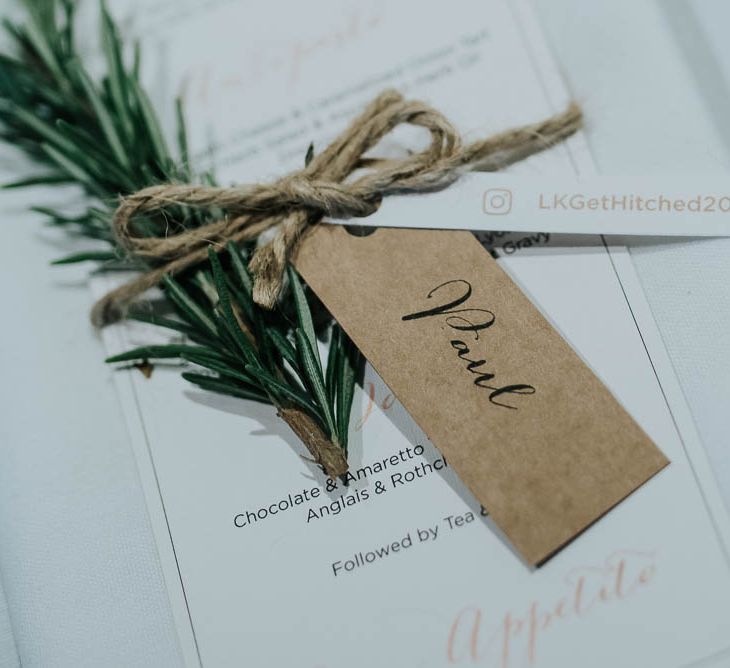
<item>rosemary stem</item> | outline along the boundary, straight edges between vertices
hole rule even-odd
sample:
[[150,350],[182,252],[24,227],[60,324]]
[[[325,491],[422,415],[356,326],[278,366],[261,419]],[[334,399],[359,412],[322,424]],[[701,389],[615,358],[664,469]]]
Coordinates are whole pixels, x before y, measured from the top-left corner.
[[279,417],[284,420],[305,445],[312,456],[330,478],[335,479],[347,473],[348,469],[347,461],[343,450],[339,445],[327,437],[324,432],[314,419],[305,412],[296,408],[289,408],[277,407]]

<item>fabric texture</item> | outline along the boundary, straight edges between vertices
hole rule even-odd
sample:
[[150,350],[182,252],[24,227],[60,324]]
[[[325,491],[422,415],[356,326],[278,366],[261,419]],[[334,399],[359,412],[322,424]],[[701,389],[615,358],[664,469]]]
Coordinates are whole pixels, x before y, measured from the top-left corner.
[[[41,217],[27,213],[28,193],[0,193],[0,203],[7,240],[0,251],[4,280],[0,282],[0,300],[5,310],[0,356],[3,378],[0,388],[2,463],[0,475],[0,571],[9,613],[8,627],[14,631],[17,654],[25,667],[180,666],[177,639],[134,459],[111,379],[112,370],[103,365],[104,349],[85,317],[90,301],[84,268],[56,271],[47,263],[65,252],[63,237],[42,229]],[[14,655],[7,636],[0,605],[0,658]],[[36,190],[33,195],[47,200],[48,194]],[[0,168],[7,175],[5,160]]]

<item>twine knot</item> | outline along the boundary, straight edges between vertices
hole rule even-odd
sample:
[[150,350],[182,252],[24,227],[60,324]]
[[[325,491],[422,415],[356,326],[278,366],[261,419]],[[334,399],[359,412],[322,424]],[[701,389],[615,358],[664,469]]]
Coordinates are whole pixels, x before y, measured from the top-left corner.
[[[576,132],[582,119],[579,107],[572,103],[565,111],[536,124],[510,130],[464,145],[457,131],[441,113],[421,102],[404,100],[398,92],[389,90],[379,95],[348,128],[321,153],[313,157],[303,169],[269,183],[221,187],[172,183],[148,187],[123,199],[114,215],[114,231],[121,247],[150,266],[149,270],[104,296],[92,309],[92,322],[99,327],[120,318],[131,301],[159,282],[165,274],[175,275],[205,260],[209,244],[221,249],[228,242],[241,243],[255,239],[263,232],[273,228],[273,237],[256,249],[248,266],[254,278],[254,300],[264,308],[273,308],[281,290],[286,266],[305,230],[325,217],[340,219],[368,216],[378,209],[383,198],[395,193],[422,193],[446,188],[468,170],[495,171],[549,147]],[[367,158],[365,154],[401,123],[427,128],[431,139],[428,148],[395,161]],[[167,228],[163,236],[147,236],[136,222],[146,216],[159,215],[176,206],[216,212],[220,217],[207,224],[173,233]],[[350,174],[365,167],[365,173],[348,181]]]

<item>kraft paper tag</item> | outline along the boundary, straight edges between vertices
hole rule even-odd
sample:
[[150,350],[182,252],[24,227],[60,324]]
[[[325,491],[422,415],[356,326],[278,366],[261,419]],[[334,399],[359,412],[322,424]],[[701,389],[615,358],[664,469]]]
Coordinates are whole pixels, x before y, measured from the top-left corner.
[[302,242],[296,261],[297,269],[481,504],[524,558],[533,565],[545,560],[669,463],[667,459],[599,380],[469,232],[380,229],[365,237],[352,236],[341,226],[318,225]]

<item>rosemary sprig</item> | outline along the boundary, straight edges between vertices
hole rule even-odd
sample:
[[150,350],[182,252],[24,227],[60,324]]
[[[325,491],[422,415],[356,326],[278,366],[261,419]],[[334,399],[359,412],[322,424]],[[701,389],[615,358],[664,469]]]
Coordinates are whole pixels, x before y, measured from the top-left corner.
[[[126,64],[124,45],[106,5],[101,1],[101,31],[105,74],[97,81],[90,75],[77,50],[74,38],[76,0],[24,0],[28,18],[23,24],[2,21],[14,43],[15,54],[0,54],[0,138],[24,150],[44,171],[9,184],[5,188],[76,183],[89,197],[85,211],[72,215],[44,207],[33,207],[55,226],[100,243],[99,248],[62,257],[55,264],[93,262],[97,271],[145,268],[117,245],[109,223],[119,197],[153,184],[181,180],[214,183],[211,173],[196,173],[190,164],[182,103],[177,99],[177,157],[173,156],[140,79],[140,48],[136,44],[131,65]],[[225,249],[210,248],[208,262],[174,278],[167,275],[160,286],[174,317],[158,315],[153,308],[136,307],[128,316],[175,331],[186,343],[146,346],[107,359],[115,363],[177,359],[194,366],[182,376],[202,389],[274,405],[330,477],[345,474],[349,419],[355,383],[363,359],[341,329],[333,323],[326,368],[322,365],[308,293],[294,270],[289,268],[289,290],[275,312],[264,311],[254,303],[247,263],[249,248],[228,244]],[[141,220],[137,234],[159,236],[164,229],[196,227],[208,221],[203,213],[183,207]]]

